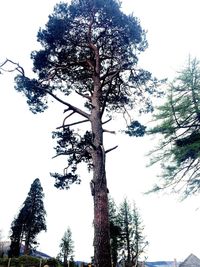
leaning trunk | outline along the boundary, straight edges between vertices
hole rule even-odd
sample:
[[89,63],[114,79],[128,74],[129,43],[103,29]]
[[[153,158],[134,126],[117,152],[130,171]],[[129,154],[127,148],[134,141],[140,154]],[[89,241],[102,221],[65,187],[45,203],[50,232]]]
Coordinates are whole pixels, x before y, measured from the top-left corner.
[[93,146],[94,146],[92,155],[93,161],[93,179],[94,189],[93,193],[94,201],[94,253],[95,267],[111,267],[110,237],[110,230],[108,212],[108,194],[105,167],[105,153],[103,145],[103,132],[101,119],[100,104],[100,98],[101,94],[100,87],[100,83],[98,78],[94,79],[94,92],[92,102],[93,108],[91,114],[91,119],[93,139]]

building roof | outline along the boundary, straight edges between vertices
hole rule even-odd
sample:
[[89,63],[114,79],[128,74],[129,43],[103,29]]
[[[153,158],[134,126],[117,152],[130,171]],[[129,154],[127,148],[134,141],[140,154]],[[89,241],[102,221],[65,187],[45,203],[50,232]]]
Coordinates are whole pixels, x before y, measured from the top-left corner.
[[178,266],[181,267],[200,267],[200,259],[193,254],[191,254]]

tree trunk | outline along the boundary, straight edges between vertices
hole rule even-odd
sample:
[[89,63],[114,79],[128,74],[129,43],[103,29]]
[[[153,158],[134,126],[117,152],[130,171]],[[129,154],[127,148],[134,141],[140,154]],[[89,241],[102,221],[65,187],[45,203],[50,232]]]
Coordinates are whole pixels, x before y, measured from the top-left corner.
[[100,98],[101,94],[100,89],[100,82],[97,76],[96,79],[94,77],[94,91],[92,101],[93,108],[91,112],[91,120],[93,139],[93,144],[94,146],[92,155],[93,161],[93,173],[94,195],[93,193],[94,201],[94,257],[95,267],[111,267],[111,262],[110,239],[110,230],[108,212],[108,196],[105,166],[105,153],[103,145],[103,131],[101,119],[100,104]]
[[107,189],[105,171],[105,164],[103,167],[102,160],[103,154],[100,150],[97,152],[99,158],[99,162],[95,162],[100,166],[97,166],[94,176],[96,176],[94,182],[95,182],[94,199],[94,232],[95,230],[94,237],[94,249],[95,263],[95,267],[110,267],[111,265],[110,241],[109,227],[108,210],[108,202]]
[[30,247],[29,249],[30,245],[30,233],[29,230],[25,237],[24,253],[24,255],[29,255],[30,253]]

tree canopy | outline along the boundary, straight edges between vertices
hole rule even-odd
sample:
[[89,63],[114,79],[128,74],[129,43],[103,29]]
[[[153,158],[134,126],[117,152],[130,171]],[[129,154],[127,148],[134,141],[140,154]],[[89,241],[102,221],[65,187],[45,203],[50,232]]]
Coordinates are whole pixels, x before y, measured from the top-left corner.
[[[148,96],[157,94],[156,88],[157,80],[152,79],[151,73],[142,69],[137,67],[139,53],[144,51],[147,47],[146,35],[140,25],[139,20],[132,15],[126,15],[121,11],[118,1],[112,0],[103,1],[85,0],[80,1],[72,1],[70,5],[64,3],[56,5],[53,14],[49,15],[49,20],[44,29],[40,29],[38,36],[38,40],[43,48],[39,51],[33,51],[31,55],[34,66],[33,70],[37,75],[38,79],[30,79],[23,75],[17,76],[16,81],[17,84],[16,89],[25,94],[31,111],[35,113],[44,111],[48,106],[48,95],[50,95],[55,99],[66,106],[65,112],[67,114],[60,129],[52,134],[58,140],[58,144],[56,148],[56,155],[68,155],[68,171],[61,174],[56,173],[52,174],[56,179],[56,187],[68,188],[71,183],[80,181],[76,174],[77,164],[83,161],[88,164],[90,170],[92,166],[92,159],[91,154],[93,147],[92,132],[89,130],[81,135],[71,129],[74,124],[89,122],[93,119],[92,110],[96,104],[94,100],[97,94],[95,91],[97,86],[95,78],[98,75],[98,95],[99,115],[100,119],[105,121],[113,116],[114,112],[120,113],[128,119],[133,108],[138,108],[140,112],[145,111],[152,111],[151,98]],[[73,92],[82,97],[83,103],[79,105],[86,107],[82,109],[68,102],[66,97]],[[71,123],[66,123],[67,119],[75,114],[80,115],[84,119]],[[132,122],[131,127],[135,129],[138,125]]]

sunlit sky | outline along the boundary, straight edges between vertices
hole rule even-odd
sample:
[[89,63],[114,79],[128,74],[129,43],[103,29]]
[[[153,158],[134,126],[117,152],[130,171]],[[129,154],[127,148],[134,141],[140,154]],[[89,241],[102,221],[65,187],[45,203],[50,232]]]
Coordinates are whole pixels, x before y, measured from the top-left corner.
[[[14,90],[14,73],[0,75],[0,87],[1,91],[0,106],[1,119],[0,142],[1,176],[0,199],[1,206],[0,227],[3,231],[5,240],[7,239],[11,223],[26,197],[34,178],[40,178],[45,194],[44,202],[47,213],[47,232],[39,234],[40,250],[52,256],[56,256],[59,250],[59,244],[65,230],[70,226],[75,244],[75,259],[84,260],[89,260],[93,253],[93,230],[92,226],[93,216],[93,205],[89,187],[90,176],[83,167],[81,174],[82,180],[82,185],[74,185],[69,191],[60,191],[53,187],[54,182],[49,173],[63,168],[63,159],[51,159],[54,154],[51,132],[62,123],[63,115],[63,107],[54,105],[44,114],[33,115],[28,109],[25,98]],[[145,227],[144,233],[150,244],[146,254],[149,261],[156,260],[172,260],[183,261],[191,252],[200,257],[199,241],[200,237],[200,207],[199,197],[193,197],[182,202],[178,202],[178,196],[162,195],[143,195],[155,181],[155,177],[160,171],[156,168],[145,168],[149,160],[144,156],[149,150],[153,141],[147,138],[140,139],[126,137],[120,133],[106,140],[106,146],[119,145],[118,149],[109,154],[107,160],[107,171],[108,185],[110,193],[118,205],[126,195],[130,201],[135,201],[140,211]],[[149,70],[159,78],[173,78],[176,72],[185,62],[189,54],[200,59],[200,18],[199,14],[200,6],[199,0],[122,0],[123,9],[127,14],[132,12],[140,19],[142,27],[147,31],[149,47],[141,56],[140,65]],[[30,52],[39,47],[36,41],[36,36],[39,28],[44,26],[57,0],[0,0],[0,7],[0,62],[7,58],[20,63],[28,74],[31,68]],[[120,128],[116,121],[110,127]]]

